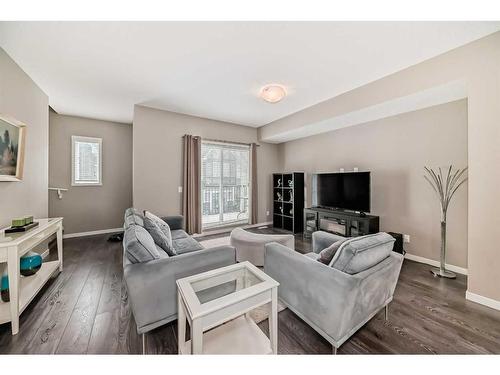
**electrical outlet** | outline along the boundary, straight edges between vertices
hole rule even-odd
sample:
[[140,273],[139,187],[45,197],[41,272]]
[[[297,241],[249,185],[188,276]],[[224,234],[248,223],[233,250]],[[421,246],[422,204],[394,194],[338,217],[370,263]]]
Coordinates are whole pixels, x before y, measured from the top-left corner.
[[406,234],[404,234],[403,237],[403,242],[406,243],[410,243],[410,235]]
[[267,217],[268,215],[269,217],[270,213],[267,209],[266,214]]
[[182,186],[178,186],[178,193],[182,193],[183,191],[183,187]]

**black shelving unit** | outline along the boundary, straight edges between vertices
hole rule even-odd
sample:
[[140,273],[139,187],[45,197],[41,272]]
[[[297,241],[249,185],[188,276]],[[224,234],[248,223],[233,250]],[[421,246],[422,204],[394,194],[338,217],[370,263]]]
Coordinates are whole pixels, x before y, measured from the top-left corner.
[[292,172],[288,173],[273,173],[273,224],[274,228],[284,229],[293,233],[300,233],[303,229],[304,192],[304,173],[300,172]]

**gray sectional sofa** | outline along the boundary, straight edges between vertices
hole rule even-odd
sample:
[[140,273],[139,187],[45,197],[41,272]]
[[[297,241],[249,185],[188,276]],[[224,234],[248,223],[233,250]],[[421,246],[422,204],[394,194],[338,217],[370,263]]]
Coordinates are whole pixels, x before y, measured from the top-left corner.
[[341,244],[328,265],[318,261],[319,253],[324,249],[345,238],[321,231],[313,233],[313,252],[304,255],[278,243],[267,244],[264,265],[266,273],[280,283],[278,294],[281,301],[333,345],[333,353],[352,335],[382,309],[387,307],[392,300],[403,260],[403,256],[392,251],[394,239],[385,232],[351,239]]
[[177,291],[176,280],[185,277],[236,263],[235,249],[231,246],[223,246],[205,249],[193,238],[183,230],[183,216],[171,216],[161,218],[169,225],[172,236],[172,243],[178,255],[168,256],[162,249],[157,250],[160,258],[139,263],[132,255],[135,247],[140,246],[140,242],[152,242],[153,238],[148,238],[148,233],[144,229],[144,217],[141,212],[133,208],[128,208],[125,213],[124,222],[123,256],[124,278],[128,292],[128,296],[137,328],[138,333],[143,334],[177,318]]

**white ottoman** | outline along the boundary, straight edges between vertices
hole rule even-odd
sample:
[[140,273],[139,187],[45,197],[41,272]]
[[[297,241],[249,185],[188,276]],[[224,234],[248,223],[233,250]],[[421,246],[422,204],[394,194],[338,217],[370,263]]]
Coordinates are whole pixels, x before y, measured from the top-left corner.
[[235,228],[230,235],[230,243],[236,250],[236,260],[239,262],[248,261],[256,266],[264,266],[264,260],[265,244],[272,242],[276,242],[293,249],[295,243],[293,235],[283,235],[261,234],[253,233],[246,231],[241,228]]

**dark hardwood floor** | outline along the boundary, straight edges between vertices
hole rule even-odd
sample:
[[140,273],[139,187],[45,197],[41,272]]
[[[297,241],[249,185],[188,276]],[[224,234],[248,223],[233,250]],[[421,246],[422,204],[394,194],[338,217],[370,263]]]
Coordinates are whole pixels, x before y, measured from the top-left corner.
[[[126,291],[122,284],[122,243],[106,242],[106,235],[64,240],[65,266],[64,271],[49,282],[21,316],[20,331],[15,337],[11,335],[10,324],[0,325],[0,354],[29,353],[33,354],[64,353],[121,354],[142,352],[142,344],[129,308]],[[383,313],[379,314],[362,328],[338,350],[338,354],[394,353],[417,354],[480,353],[500,353],[500,312],[465,300],[466,277],[460,276],[455,280],[433,278],[428,270],[429,266],[405,260],[393,302],[390,306],[388,322],[383,319]],[[331,354],[331,345],[288,309],[287,309],[279,313],[279,338],[278,349],[280,354]],[[176,335],[176,324],[172,323],[155,330],[147,335],[147,353],[152,354],[173,354],[177,352]],[[296,245],[297,251],[308,252],[311,246],[310,241],[297,236]],[[258,325],[267,333],[267,320]],[[262,232],[275,233],[274,229],[258,229]]]

